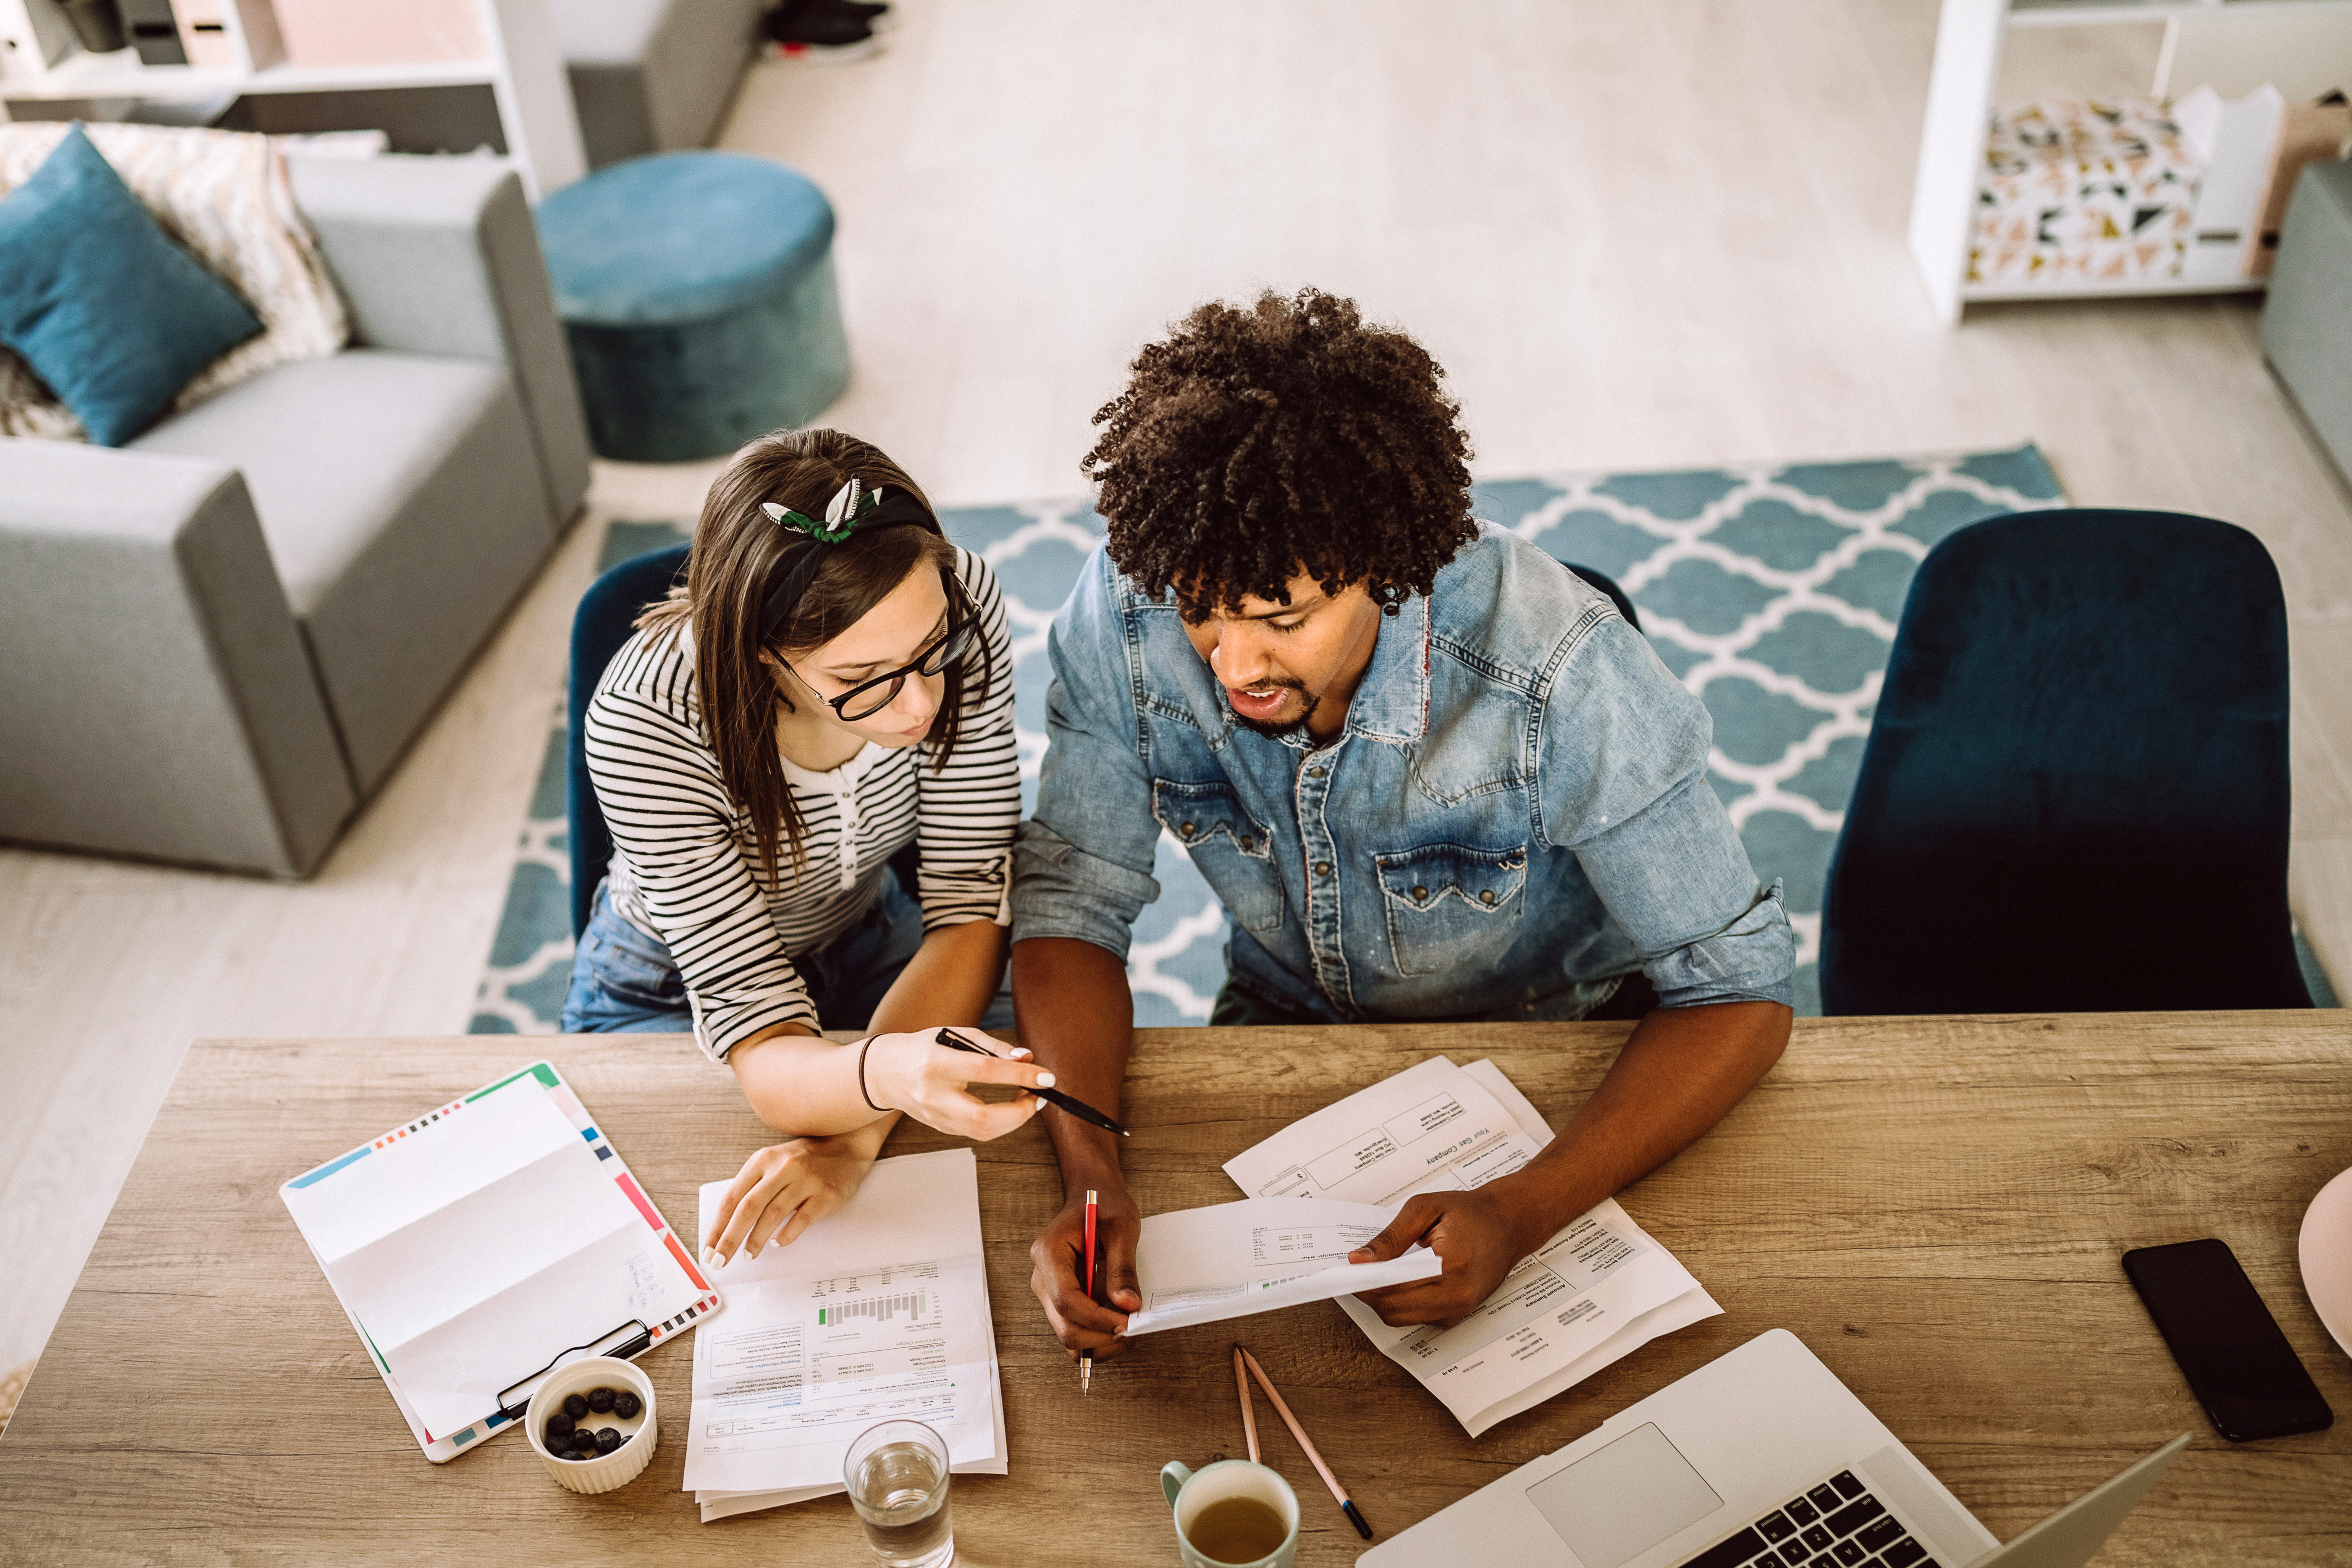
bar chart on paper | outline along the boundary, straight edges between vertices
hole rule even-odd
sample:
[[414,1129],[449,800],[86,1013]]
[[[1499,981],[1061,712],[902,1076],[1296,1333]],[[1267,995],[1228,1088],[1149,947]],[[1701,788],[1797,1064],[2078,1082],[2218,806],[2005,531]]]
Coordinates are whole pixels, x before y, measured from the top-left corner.
[[912,1320],[919,1320],[927,1316],[927,1305],[932,1298],[929,1292],[918,1291],[887,1298],[870,1297],[818,1309],[817,1321],[821,1327],[837,1326],[862,1320],[875,1321],[887,1324],[901,1312]]
[[926,1302],[936,1303],[940,1268],[936,1261],[927,1260],[812,1282],[810,1294],[819,1302],[816,1320],[820,1326],[835,1326],[862,1320],[887,1323],[898,1312],[923,1316]]

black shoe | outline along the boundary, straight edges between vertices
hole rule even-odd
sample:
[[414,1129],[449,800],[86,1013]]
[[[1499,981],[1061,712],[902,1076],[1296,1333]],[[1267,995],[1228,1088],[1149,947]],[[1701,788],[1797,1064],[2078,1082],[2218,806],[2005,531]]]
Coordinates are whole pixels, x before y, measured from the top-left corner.
[[851,23],[871,26],[889,10],[889,5],[870,0],[782,0],[762,17],[763,33],[775,41],[814,42],[814,38],[800,38],[797,34],[812,31],[833,31],[845,28]]
[[868,20],[837,0],[791,0],[769,12],[761,19],[761,33],[771,43],[824,47],[838,47],[868,42],[873,35]]

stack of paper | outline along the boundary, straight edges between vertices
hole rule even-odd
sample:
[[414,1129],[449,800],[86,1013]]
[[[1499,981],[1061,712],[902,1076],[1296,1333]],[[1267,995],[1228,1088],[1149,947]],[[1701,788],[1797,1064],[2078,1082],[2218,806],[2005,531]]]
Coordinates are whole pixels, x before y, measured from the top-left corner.
[[[1610,1199],[1580,1215],[1514,1268],[1486,1301],[1454,1328],[1390,1328],[1352,1295],[1340,1298],[1341,1306],[1382,1352],[1412,1372],[1475,1436],[1571,1386],[1654,1338],[1722,1311],[1693,1276]],[[1553,1135],[1532,1106],[1489,1060],[1465,1068],[1440,1056],[1309,1116],[1225,1163],[1224,1168],[1244,1190],[1263,1198],[1336,1199],[1394,1208],[1417,1192],[1470,1189],[1526,1166]]]
[[[932,1426],[946,1442],[955,1473],[1005,1474],[1007,1451],[1000,1380],[982,1247],[975,1162],[970,1149],[878,1160],[852,1202],[816,1223],[788,1247],[737,1258],[720,1271],[729,1310],[697,1336],[685,1486],[695,1492],[703,1521],[841,1492],[846,1450],[859,1434],[883,1421],[909,1418]],[[731,1181],[701,1187],[699,1234],[708,1235]]]
[[1385,1229],[1396,1208],[1327,1199],[1259,1198],[1144,1217],[1139,1226],[1136,1266],[1144,1308],[1128,1318],[1129,1336],[1244,1316],[1438,1276],[1444,1265],[1433,1251],[1419,1245],[1388,1262],[1349,1265],[1349,1254]]

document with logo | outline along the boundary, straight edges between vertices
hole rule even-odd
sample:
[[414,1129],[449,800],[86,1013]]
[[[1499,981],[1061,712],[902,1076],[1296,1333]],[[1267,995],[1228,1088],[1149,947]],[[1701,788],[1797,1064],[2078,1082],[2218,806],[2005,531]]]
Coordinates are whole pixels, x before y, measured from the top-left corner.
[[[1454,1328],[1391,1328],[1350,1292],[1339,1302],[1380,1350],[1412,1373],[1475,1436],[1557,1394],[1653,1339],[1721,1311],[1692,1275],[1611,1199],[1580,1215],[1516,1267],[1486,1301]],[[1224,1169],[1244,1190],[1263,1197],[1367,1202],[1393,1209],[1417,1192],[1471,1189],[1527,1165],[1553,1136],[1539,1114],[1490,1060],[1463,1068],[1439,1056],[1300,1121],[1227,1163]]]
[[[684,1483],[697,1494],[705,1521],[838,1491],[847,1447],[867,1426],[894,1418],[919,1419],[941,1433],[956,1471],[1004,1474],[1005,1444],[992,1327],[981,1246],[975,1163],[969,1149],[878,1160],[852,1202],[814,1225],[793,1245],[739,1258],[721,1270],[730,1310],[698,1333]],[[703,1186],[699,1232],[706,1234],[731,1182]]]

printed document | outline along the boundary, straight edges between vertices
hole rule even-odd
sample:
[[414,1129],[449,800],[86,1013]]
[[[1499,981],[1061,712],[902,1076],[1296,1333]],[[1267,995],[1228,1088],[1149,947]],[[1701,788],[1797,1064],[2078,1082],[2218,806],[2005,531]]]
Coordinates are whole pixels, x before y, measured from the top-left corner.
[[1239,1317],[1426,1278],[1442,1272],[1442,1261],[1422,1246],[1384,1263],[1349,1265],[1349,1254],[1385,1228],[1395,1208],[1338,1201],[1258,1198],[1145,1217],[1138,1233],[1137,1268],[1143,1309],[1129,1317],[1129,1336]]
[[[956,1471],[1003,1473],[1005,1451],[998,1373],[981,1243],[975,1162],[964,1149],[879,1160],[852,1202],[816,1223],[790,1246],[737,1258],[713,1276],[727,1293],[728,1310],[697,1333],[685,1480],[709,1519],[839,1491],[847,1447],[867,1426],[897,1417],[923,1421],[941,1433]],[[698,1234],[707,1234],[732,1180],[703,1185]]]
[[[1455,1328],[1390,1328],[1349,1291],[1339,1304],[1381,1351],[1412,1373],[1457,1416],[1472,1436],[1555,1395],[1653,1339],[1721,1311],[1692,1275],[1611,1199],[1580,1215],[1516,1267],[1486,1301]],[[1418,1192],[1472,1189],[1528,1164],[1553,1135],[1533,1107],[1489,1060],[1465,1068],[1440,1056],[1308,1116],[1232,1160],[1223,1167],[1241,1187],[1263,1199],[1344,1200],[1395,1207]]]

